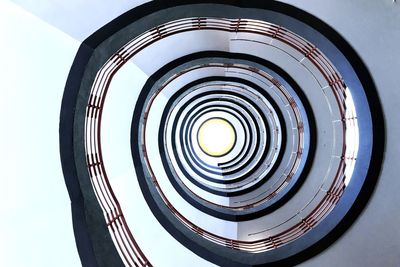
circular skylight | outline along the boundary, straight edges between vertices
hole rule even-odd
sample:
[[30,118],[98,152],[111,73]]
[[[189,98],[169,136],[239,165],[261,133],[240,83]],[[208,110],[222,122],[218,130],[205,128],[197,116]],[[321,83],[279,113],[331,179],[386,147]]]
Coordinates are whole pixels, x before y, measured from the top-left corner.
[[224,119],[220,118],[213,118],[204,122],[200,127],[198,131],[197,139],[200,147],[205,153],[211,156],[220,157],[226,154],[231,151],[235,143],[236,136],[235,135],[235,131],[231,123]]

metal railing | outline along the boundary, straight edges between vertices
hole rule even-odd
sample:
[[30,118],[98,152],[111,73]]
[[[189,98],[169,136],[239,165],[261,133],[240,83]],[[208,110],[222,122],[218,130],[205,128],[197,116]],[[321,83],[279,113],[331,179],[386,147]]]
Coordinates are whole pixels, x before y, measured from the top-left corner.
[[[228,206],[214,203],[200,196],[187,187],[188,192],[189,191],[198,198],[209,204],[228,209],[237,210],[243,210],[255,207],[271,199],[287,186],[300,164],[302,152],[304,147],[303,144],[304,137],[303,124],[299,108],[293,98],[285,88],[280,83],[267,73],[263,71],[250,66],[247,66],[240,64],[210,63],[191,67],[172,76],[164,83],[160,86],[158,91],[150,99],[145,109],[144,113],[147,114],[150,112],[153,102],[157,95],[175,79],[196,70],[207,68],[222,68],[231,70],[232,69],[248,71],[253,72],[259,75],[264,79],[273,83],[286,99],[286,100],[291,107],[295,116],[296,124],[299,133],[297,137],[297,146],[294,152],[296,155],[293,163],[285,168],[287,173],[286,177],[275,190],[258,200],[250,204],[234,206]],[[145,133],[147,126],[147,116],[145,116],[143,123],[143,128],[141,136],[145,138]],[[146,153],[146,140],[142,138],[142,147]],[[145,159],[148,166],[151,166],[151,161],[146,155],[144,159]],[[151,176],[155,177],[154,172]],[[161,187],[158,191],[162,191]]]
[[[213,242],[229,248],[252,252],[258,252],[267,251],[281,246],[298,238],[318,224],[334,207],[339,200],[345,188],[344,179],[346,144],[346,127],[352,127],[354,119],[346,119],[345,114],[346,109],[345,102],[346,98],[345,93],[346,87],[341,77],[329,61],[315,46],[293,33],[279,26],[256,20],[242,19],[206,18],[201,17],[182,19],[163,24],[140,35],[128,43],[113,55],[109,59],[98,72],[91,89],[87,107],[85,127],[85,139],[87,158],[87,165],[93,188],[102,210],[114,242],[124,263],[128,266],[152,266],[140,249],[129,229],[118,201],[110,185],[103,159],[100,139],[102,114],[105,98],[113,75],[134,55],[148,46],[166,37],[185,32],[192,31],[212,30],[241,33],[250,33],[270,37],[288,45],[303,54],[320,72],[326,80],[333,92],[342,116],[343,142],[342,153],[339,167],[329,189],[320,203],[301,222],[278,234],[255,241],[242,241],[229,239],[216,235],[198,227],[187,219],[177,210],[173,207],[159,187],[156,177],[153,177],[153,182],[165,204],[180,222],[195,233]],[[149,162],[147,162],[149,170],[153,173]],[[146,157],[146,150],[144,146],[143,153]]]

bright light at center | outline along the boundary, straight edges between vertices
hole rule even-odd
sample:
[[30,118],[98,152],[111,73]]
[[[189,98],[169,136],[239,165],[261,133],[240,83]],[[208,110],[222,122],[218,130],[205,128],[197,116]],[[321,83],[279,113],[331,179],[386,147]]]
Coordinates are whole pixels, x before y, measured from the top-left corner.
[[200,127],[198,133],[198,143],[201,149],[207,154],[211,156],[218,157],[222,156],[228,153],[233,147],[235,143],[236,138],[235,131],[233,127],[229,122],[224,119],[220,118],[213,118],[204,122]]

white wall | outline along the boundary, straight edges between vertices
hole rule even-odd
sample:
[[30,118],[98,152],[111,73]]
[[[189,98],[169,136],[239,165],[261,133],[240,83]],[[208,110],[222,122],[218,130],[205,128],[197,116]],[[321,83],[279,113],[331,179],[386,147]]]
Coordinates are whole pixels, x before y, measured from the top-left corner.
[[58,130],[60,105],[64,86],[72,61],[79,45],[74,39],[10,2],[0,0],[0,49],[1,53],[0,72],[0,171],[0,211],[0,266],[41,266],[45,267],[60,266],[70,267],[81,265],[75,246],[70,211],[70,200],[65,186],[60,163]]

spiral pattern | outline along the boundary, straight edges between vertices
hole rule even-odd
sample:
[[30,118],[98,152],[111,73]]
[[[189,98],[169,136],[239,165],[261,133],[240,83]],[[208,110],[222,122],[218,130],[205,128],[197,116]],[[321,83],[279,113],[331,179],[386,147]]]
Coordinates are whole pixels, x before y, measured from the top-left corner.
[[[151,261],[141,249],[130,226],[129,202],[120,202],[117,192],[121,192],[116,173],[125,168],[112,162],[116,157],[111,151],[120,146],[106,140],[115,138],[114,110],[119,106],[131,111],[130,139],[126,137],[121,148],[129,143],[132,156],[128,180],[136,177],[144,198],[157,219],[174,238],[207,260],[225,266],[254,266],[283,261],[300,253],[321,240],[341,222],[357,198],[368,174],[368,168],[374,168],[371,157],[373,149],[373,123],[364,85],[355,68],[336,44],[321,32],[286,13],[283,4],[241,10],[233,5],[207,4],[170,6],[167,15],[150,3],[149,14],[116,31],[84,55],[87,64],[80,63],[78,54],[75,64],[81,67],[81,83],[66,86],[75,88],[75,96],[64,95],[64,101],[69,97],[74,100],[69,111],[73,114],[73,134],[77,141],[71,146],[83,196],[90,206],[100,208],[92,224],[106,223],[111,239],[101,245],[114,247],[125,266],[152,266]],[[124,72],[130,62],[137,62],[149,55],[156,55],[158,51],[165,51],[156,61],[148,63],[150,76],[143,85],[136,87],[137,97],[129,103],[124,100],[124,94],[113,93],[119,73]],[[181,42],[189,43],[196,36],[202,40],[186,50],[168,51]],[[96,34],[88,39],[89,43],[101,38]],[[225,46],[212,42],[217,39]]]

